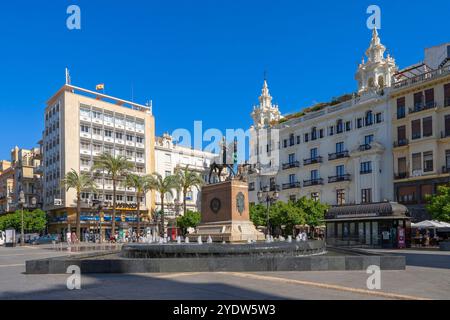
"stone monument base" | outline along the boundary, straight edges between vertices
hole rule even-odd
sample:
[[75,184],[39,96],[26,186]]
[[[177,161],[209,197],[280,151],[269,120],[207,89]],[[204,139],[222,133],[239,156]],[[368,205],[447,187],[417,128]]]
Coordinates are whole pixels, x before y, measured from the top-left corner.
[[229,220],[231,221],[216,222],[202,223],[197,227],[197,231],[189,236],[192,242],[201,235],[202,239],[205,243],[210,236],[214,242],[222,242],[224,241],[229,243],[246,242],[250,240],[255,241],[261,241],[265,240],[265,235],[256,229],[254,225],[251,221],[243,221]]

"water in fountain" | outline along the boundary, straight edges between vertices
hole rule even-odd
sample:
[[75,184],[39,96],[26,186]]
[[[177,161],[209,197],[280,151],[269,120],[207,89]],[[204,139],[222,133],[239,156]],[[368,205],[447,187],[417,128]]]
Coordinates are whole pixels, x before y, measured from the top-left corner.
[[288,243],[292,243],[292,237],[293,236],[289,235],[287,241]]
[[181,244],[181,238],[179,235],[177,238],[177,244]]
[[197,240],[198,244],[203,244],[202,238],[200,235]]
[[210,235],[207,240],[208,245],[209,244],[212,244],[213,242],[212,238],[211,237]]
[[189,237],[186,237],[185,239],[185,243],[188,244],[189,244],[189,240],[190,242]]

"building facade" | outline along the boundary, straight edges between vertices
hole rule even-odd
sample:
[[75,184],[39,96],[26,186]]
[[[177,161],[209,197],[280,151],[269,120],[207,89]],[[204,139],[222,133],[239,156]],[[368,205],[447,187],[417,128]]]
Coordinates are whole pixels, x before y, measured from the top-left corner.
[[395,180],[394,187],[396,201],[407,205],[414,221],[421,221],[429,218],[425,210],[426,196],[435,194],[439,185],[449,184],[450,178],[450,43],[426,49],[424,62],[411,66],[400,71],[394,76],[395,80],[390,96],[390,108],[394,111],[392,115],[392,132],[394,139],[393,147]]
[[[154,150],[154,118],[152,114],[151,106],[146,106],[74,86],[66,83],[47,103],[45,110],[45,129],[42,142],[43,158],[44,185],[43,196],[44,208],[50,216],[49,232],[62,234],[75,227],[76,207],[76,193],[73,189],[65,190],[60,182],[64,175],[73,169],[78,172],[90,172],[96,158],[103,153],[126,156],[133,165],[133,171],[137,174],[150,174],[155,169]],[[90,230],[99,230],[108,237],[111,227],[112,181],[106,172],[96,172],[97,195],[87,191],[82,194],[83,201],[81,219],[83,232]],[[123,181],[117,186],[117,214],[116,219],[117,223],[132,224],[136,223],[136,198],[134,190],[126,187]],[[147,217],[154,205],[150,192],[142,199],[141,214]],[[101,209],[95,205],[100,199],[105,204]],[[104,219],[100,219],[100,211],[104,212]]]
[[[155,158],[156,172],[162,175],[163,177],[175,174],[177,169],[184,169],[187,165],[189,170],[193,171],[202,176],[204,181],[207,182],[210,165],[218,155],[208,152],[185,147],[175,144],[172,137],[165,133],[163,136],[156,139],[155,148]],[[165,215],[169,218],[174,218],[178,215],[183,213],[183,208],[181,207],[183,195],[173,189],[173,196],[169,194],[166,197]],[[197,211],[201,211],[201,194],[199,190],[194,187],[187,194],[186,205],[188,210]],[[160,194],[156,192],[155,199],[157,211],[161,210]]]
[[392,201],[394,197],[393,187],[391,114],[388,96],[392,75],[397,71],[395,60],[389,56],[385,57],[384,48],[375,29],[369,47],[366,53],[368,59],[360,64],[355,77],[358,83],[358,93],[338,97],[330,103],[319,104],[309,108],[304,112],[280,118],[278,106],[272,106],[269,92],[265,81],[263,88],[259,106],[254,107],[252,115],[255,125],[251,128],[250,151],[250,161],[255,169],[249,179],[251,202],[257,202],[257,192],[261,189],[278,190],[282,201],[294,200],[304,196],[314,198],[331,205],[365,204],[375,202]]
[[31,210],[42,207],[42,199],[41,162],[41,152],[39,148],[27,149],[20,148],[16,146],[11,152],[11,157],[10,161],[4,160],[0,162],[0,214],[9,213],[13,212],[21,208],[21,204],[19,204],[19,195],[23,191],[25,199],[24,207]]

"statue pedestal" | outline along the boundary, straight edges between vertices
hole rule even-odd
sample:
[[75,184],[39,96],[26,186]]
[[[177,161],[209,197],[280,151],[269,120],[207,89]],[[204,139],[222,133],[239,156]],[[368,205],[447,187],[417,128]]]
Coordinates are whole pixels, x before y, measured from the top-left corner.
[[264,234],[258,231],[250,220],[249,212],[248,191],[248,184],[239,180],[232,180],[205,186],[202,189],[202,205],[201,210],[202,218],[201,223],[197,228],[196,234],[190,235],[196,237],[200,236],[205,240],[210,236],[214,242],[246,242],[249,240],[260,241],[265,239]]

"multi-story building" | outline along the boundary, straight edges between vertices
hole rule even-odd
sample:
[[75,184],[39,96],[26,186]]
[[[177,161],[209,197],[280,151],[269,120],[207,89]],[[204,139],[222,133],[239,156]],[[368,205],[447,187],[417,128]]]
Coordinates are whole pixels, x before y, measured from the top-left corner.
[[[45,110],[45,128],[42,144],[43,153],[44,189],[43,195],[44,209],[49,213],[50,219],[49,232],[63,233],[75,226],[76,206],[76,190],[65,190],[60,183],[64,175],[73,169],[79,172],[90,172],[96,158],[103,153],[126,156],[133,165],[135,173],[144,175],[154,171],[154,118],[152,114],[151,106],[139,104],[81,88],[67,83],[48,100]],[[87,191],[82,193],[83,205],[81,219],[83,231],[90,229],[98,230],[100,224],[103,232],[107,235],[111,229],[112,181],[106,172],[97,172],[96,178],[97,194]],[[136,198],[134,190],[126,187],[122,180],[117,187],[117,212],[116,221],[132,224],[136,222]],[[142,199],[141,214],[145,216],[154,206],[150,192]],[[100,208],[95,206],[96,200],[102,200],[106,207]],[[104,222],[100,218],[100,211],[104,212]]]
[[392,76],[397,69],[394,58],[384,56],[385,48],[381,43],[376,30],[374,30],[370,46],[366,53],[368,60],[361,63],[357,69],[358,92],[337,98],[330,103],[319,104],[297,114],[281,117],[277,106],[272,105],[266,81],[263,88],[259,106],[254,107],[252,115],[255,124],[251,129],[251,139],[250,163],[257,164],[258,172],[249,178],[251,202],[257,202],[257,192],[265,187],[280,190],[280,200],[293,200],[305,196],[320,200],[331,205],[358,204],[393,200],[392,138],[391,127],[391,114],[388,102],[388,93]]
[[[193,171],[202,176],[205,183],[208,179],[209,169],[210,165],[218,155],[208,152],[194,149],[175,144],[172,138],[169,134],[164,134],[163,136],[156,139],[155,150],[155,156],[156,172],[162,175],[163,177],[175,174],[177,169],[183,169],[187,166],[189,170]],[[173,189],[173,196],[169,194],[166,197],[165,213],[168,218],[173,218],[178,214],[182,214],[183,208],[181,207],[183,195]],[[198,189],[194,187],[188,193],[186,199],[186,205],[188,210],[197,211],[201,211],[201,194]],[[161,206],[160,195],[156,191],[156,210],[160,210]]]
[[396,81],[393,85],[390,96],[390,107],[393,111],[392,118],[392,133],[394,140],[393,146],[395,181],[395,196],[397,201],[408,206],[414,220],[423,220],[429,218],[426,213],[425,206],[427,195],[435,194],[439,185],[450,183],[450,43],[425,50],[425,61],[402,70],[395,74],[394,78]]
[[40,208],[42,204],[41,196],[42,194],[42,187],[40,167],[41,163],[41,153],[39,148],[34,148],[30,150],[26,149],[22,149],[16,146],[11,152],[11,161],[0,161],[0,214],[12,212],[20,208],[19,199],[20,194],[23,190],[25,203],[23,204],[25,208],[32,209]]

